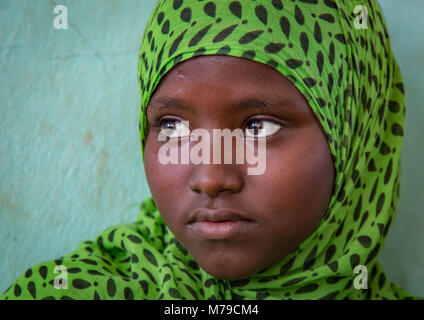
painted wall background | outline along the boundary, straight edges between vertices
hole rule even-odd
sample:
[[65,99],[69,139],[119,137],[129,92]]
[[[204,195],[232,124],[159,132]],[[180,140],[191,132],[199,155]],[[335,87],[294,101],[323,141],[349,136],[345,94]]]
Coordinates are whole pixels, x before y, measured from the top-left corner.
[[[138,137],[139,95],[137,77],[137,59],[139,45],[147,19],[155,4],[155,0],[70,0],[52,1],[0,0],[0,7],[0,187],[0,292],[4,291],[19,275],[32,265],[53,259],[75,250],[80,241],[93,239],[99,232],[113,225],[133,221],[138,212],[136,207],[121,215],[128,204],[141,201],[150,194],[144,174]],[[397,215],[380,258],[391,280],[412,293],[424,297],[424,167],[424,109],[421,104],[424,99],[424,22],[422,15],[424,4],[421,0],[379,0],[388,24],[394,50],[404,76],[407,109],[400,198]],[[53,8],[61,3],[68,8],[68,30],[55,30]]]

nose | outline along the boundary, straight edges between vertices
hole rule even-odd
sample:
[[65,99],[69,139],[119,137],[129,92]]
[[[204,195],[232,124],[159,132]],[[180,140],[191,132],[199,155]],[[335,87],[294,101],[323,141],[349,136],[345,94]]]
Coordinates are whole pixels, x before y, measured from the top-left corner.
[[197,164],[193,170],[189,182],[190,189],[197,193],[204,193],[211,197],[216,197],[221,192],[237,193],[243,188],[243,182],[238,170],[236,170],[232,164]]

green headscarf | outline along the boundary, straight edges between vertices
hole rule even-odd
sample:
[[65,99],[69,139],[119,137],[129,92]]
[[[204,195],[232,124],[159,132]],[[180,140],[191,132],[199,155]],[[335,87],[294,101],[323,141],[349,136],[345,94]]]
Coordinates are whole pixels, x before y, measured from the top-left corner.
[[[401,74],[390,47],[389,37],[381,10],[376,1],[318,0],[283,1],[279,0],[236,1],[164,0],[158,2],[148,22],[140,48],[138,69],[142,100],[140,122],[141,151],[144,159],[144,140],[147,128],[146,108],[154,90],[163,76],[176,64],[197,55],[219,54],[245,58],[269,65],[289,79],[305,96],[326,133],[336,172],[334,191],[329,207],[316,229],[288,256],[270,267],[242,280],[231,281],[214,278],[202,270],[165,224],[151,197],[142,203],[139,218],[132,224],[115,226],[103,232],[93,241],[82,242],[77,250],[59,259],[31,267],[6,291],[2,298],[111,299],[392,299],[415,298],[387,280],[381,265],[376,260],[392,223],[399,198],[400,163],[404,126],[405,107]],[[54,279],[60,275],[53,272],[57,264],[67,267],[68,289],[54,289]],[[368,289],[356,289],[353,282],[358,275],[354,270],[360,264],[368,269]],[[367,29],[355,28],[355,7],[364,3],[367,9]]]

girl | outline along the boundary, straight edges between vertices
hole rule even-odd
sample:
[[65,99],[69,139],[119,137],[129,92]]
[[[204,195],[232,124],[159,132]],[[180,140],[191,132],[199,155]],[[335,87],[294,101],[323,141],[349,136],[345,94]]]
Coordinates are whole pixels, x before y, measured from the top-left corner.
[[[141,45],[138,65],[141,97],[140,137],[146,175],[152,196],[141,204],[140,216],[134,224],[115,226],[103,232],[93,241],[82,242],[77,250],[58,259],[29,268],[3,295],[3,299],[409,299],[415,298],[387,279],[382,266],[376,260],[392,223],[399,196],[400,164],[405,112],[402,78],[391,48],[384,18],[376,1],[368,0],[360,18],[354,13],[359,1],[328,0],[266,1],[226,1],[164,0],[158,2],[148,22]],[[188,133],[200,128],[211,134],[216,129],[242,130],[253,140],[266,139],[266,170],[260,175],[248,175],[246,163],[216,163],[163,164],[160,151],[165,142],[159,138],[164,129],[178,142],[172,148],[182,150],[184,144],[182,132]],[[56,274],[58,266],[67,273]]]

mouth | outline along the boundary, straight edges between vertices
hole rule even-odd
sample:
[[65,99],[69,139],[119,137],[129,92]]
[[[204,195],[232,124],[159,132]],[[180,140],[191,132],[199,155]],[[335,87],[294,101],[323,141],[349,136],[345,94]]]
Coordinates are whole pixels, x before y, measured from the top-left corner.
[[199,237],[204,239],[215,240],[220,240],[239,237],[248,234],[257,224],[255,221],[250,219],[231,209],[213,209],[201,208],[194,211],[188,224],[186,226]]

